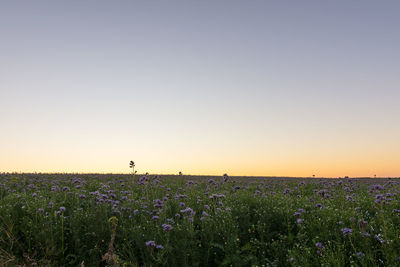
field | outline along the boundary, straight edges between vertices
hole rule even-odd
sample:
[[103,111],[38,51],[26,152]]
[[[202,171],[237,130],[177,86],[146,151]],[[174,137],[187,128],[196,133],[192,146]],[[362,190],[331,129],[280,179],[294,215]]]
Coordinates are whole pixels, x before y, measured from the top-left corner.
[[320,179],[220,177],[178,176],[27,174],[0,174],[0,266],[235,266],[400,266],[400,185],[398,179]]

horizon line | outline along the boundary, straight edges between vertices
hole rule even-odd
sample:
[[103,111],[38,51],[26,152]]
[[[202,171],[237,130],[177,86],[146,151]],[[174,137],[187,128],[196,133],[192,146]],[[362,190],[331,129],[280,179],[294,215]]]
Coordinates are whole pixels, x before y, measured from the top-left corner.
[[[400,176],[378,176],[374,177],[368,176],[346,176],[340,177],[326,176],[282,176],[272,175],[274,176],[268,175],[264,176],[260,175],[227,175],[230,177],[238,177],[261,178],[300,178],[323,179],[358,179],[362,178],[379,179],[389,179],[387,178],[396,179],[400,179]],[[25,172],[11,171],[13,172],[5,171],[1,171],[0,175],[9,174],[32,174],[61,175],[59,174],[68,175],[133,175],[132,173],[112,172]],[[151,173],[145,172],[147,173],[138,173],[134,175],[141,176],[148,175],[171,176],[200,176],[213,177],[224,176],[219,173],[218,175],[214,174],[169,174],[165,173],[163,174],[155,173]]]

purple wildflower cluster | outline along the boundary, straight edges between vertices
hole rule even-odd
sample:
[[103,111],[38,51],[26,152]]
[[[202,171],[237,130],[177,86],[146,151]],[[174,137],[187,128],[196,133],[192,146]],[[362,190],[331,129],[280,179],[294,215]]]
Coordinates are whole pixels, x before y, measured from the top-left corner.
[[151,240],[150,241],[146,241],[145,244],[146,246],[150,248],[154,247],[158,249],[164,249],[163,245],[158,244],[157,245],[155,241]]
[[350,228],[342,228],[341,230],[343,234],[343,235],[347,236],[352,234],[352,229]]

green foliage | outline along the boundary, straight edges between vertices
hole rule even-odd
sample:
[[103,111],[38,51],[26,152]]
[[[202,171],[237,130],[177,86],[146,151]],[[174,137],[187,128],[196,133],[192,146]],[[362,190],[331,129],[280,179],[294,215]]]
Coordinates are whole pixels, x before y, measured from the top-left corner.
[[[397,180],[308,179],[209,177],[164,176],[160,177],[144,176],[137,179],[122,175],[17,175],[0,175],[0,266],[35,265],[44,266],[168,266],[395,266],[399,264],[400,231],[399,184]],[[342,233],[343,228],[353,229],[349,236]]]

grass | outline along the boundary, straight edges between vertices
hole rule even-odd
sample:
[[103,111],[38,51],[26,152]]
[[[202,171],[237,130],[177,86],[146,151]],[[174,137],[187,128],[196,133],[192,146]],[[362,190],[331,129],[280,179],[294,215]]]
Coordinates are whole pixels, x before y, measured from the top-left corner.
[[[96,175],[30,174],[2,174],[0,178],[0,266],[32,265],[47,266],[275,266],[395,266],[400,264],[400,228],[399,179],[313,179],[165,176]],[[346,228],[352,231],[346,235]]]

